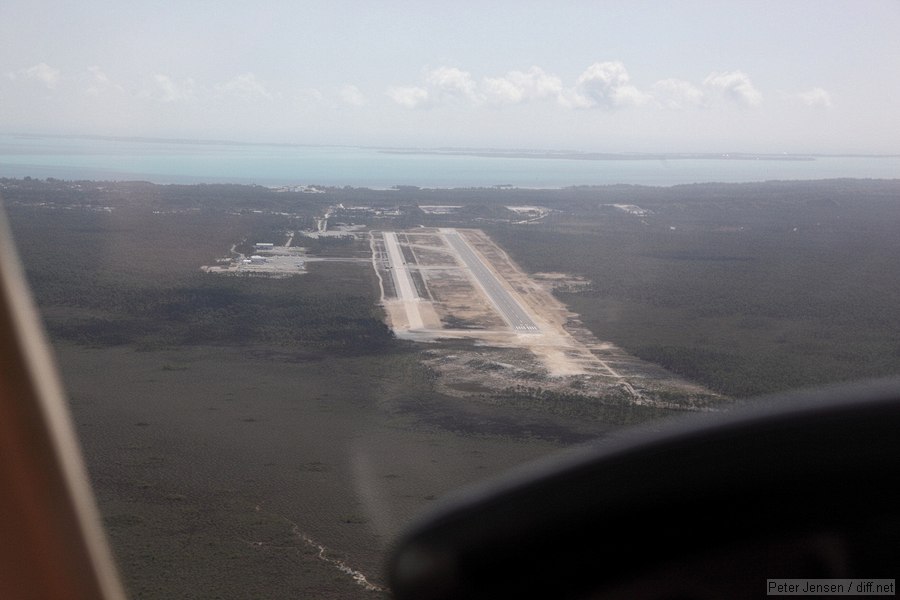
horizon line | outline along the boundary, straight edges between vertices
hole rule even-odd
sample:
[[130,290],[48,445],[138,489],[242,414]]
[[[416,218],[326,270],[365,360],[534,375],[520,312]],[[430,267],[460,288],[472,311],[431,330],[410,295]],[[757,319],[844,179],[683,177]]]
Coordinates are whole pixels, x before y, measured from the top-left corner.
[[17,132],[2,132],[4,136],[32,138],[80,139],[107,141],[196,145],[262,146],[309,148],[351,148],[401,154],[447,154],[484,156],[489,155],[506,158],[532,158],[585,159],[642,159],[646,160],[663,159],[760,159],[777,160],[781,157],[790,158],[900,158],[900,153],[858,152],[758,152],[736,151],[671,151],[667,152],[610,150],[604,151],[540,148],[521,148],[486,146],[404,146],[388,145],[245,141],[225,139],[143,136],[122,136],[95,134],[64,134]]

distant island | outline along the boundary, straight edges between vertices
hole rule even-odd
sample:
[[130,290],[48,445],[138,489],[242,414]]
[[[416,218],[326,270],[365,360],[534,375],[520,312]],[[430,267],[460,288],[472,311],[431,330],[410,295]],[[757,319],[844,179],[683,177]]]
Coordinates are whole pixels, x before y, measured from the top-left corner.
[[814,161],[818,155],[785,154],[721,153],[612,153],[567,151],[467,149],[442,148],[440,149],[379,149],[380,152],[388,154],[462,156],[469,156],[491,158],[528,158],[601,161],[656,161],[693,159],[698,160],[755,160],[778,161]]

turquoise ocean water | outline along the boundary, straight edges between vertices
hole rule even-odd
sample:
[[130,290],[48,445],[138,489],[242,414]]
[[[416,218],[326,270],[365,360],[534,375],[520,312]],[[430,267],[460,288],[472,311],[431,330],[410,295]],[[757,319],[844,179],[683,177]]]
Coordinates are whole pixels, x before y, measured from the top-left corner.
[[97,138],[0,135],[0,177],[22,177],[107,180],[143,180],[158,183],[251,183],[274,186],[312,184],[380,188],[404,185],[427,187],[485,187],[500,185],[534,188],[554,188],[578,185],[632,184],[661,186],[702,182],[741,182],[841,178],[900,178],[900,157],[816,157],[812,160],[714,159],[591,160],[404,153],[387,153],[377,149],[333,146],[302,146],[101,139]]

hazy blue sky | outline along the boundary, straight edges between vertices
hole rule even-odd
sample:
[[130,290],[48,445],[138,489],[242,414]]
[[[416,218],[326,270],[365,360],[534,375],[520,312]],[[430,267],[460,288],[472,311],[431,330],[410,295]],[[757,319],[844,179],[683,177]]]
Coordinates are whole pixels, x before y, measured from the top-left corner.
[[535,148],[615,151],[900,152],[900,1],[887,1],[610,2],[361,2],[242,2],[218,0],[44,2],[40,0],[0,1],[0,132],[75,133],[363,145]]

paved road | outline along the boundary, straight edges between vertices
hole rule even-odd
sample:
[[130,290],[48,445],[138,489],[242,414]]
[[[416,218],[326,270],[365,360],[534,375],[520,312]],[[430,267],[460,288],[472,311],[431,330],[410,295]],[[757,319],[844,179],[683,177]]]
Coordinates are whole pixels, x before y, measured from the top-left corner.
[[517,300],[505,289],[495,275],[481,260],[474,252],[466,240],[457,231],[450,229],[442,229],[442,234],[449,244],[458,254],[469,269],[484,292],[510,326],[516,331],[522,333],[540,333],[540,330]]
[[425,326],[417,305],[418,295],[400,248],[396,232],[382,232],[383,237],[387,251],[396,292],[399,300],[404,302],[409,322],[409,329],[421,329]]

